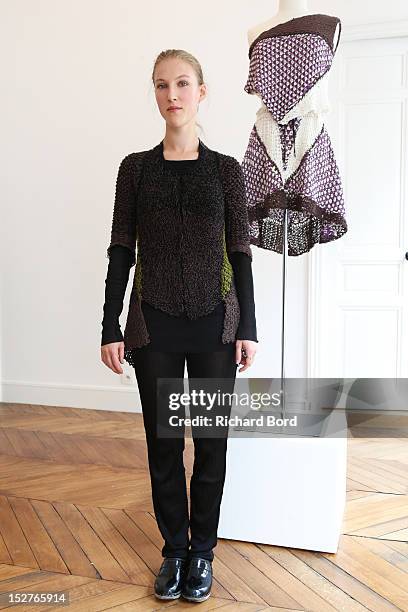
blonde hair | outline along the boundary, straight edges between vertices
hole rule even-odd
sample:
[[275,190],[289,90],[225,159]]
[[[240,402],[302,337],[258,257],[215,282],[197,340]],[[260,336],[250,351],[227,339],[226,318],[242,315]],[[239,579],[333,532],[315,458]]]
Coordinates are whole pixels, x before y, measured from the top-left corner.
[[[180,60],[184,61],[190,64],[196,76],[197,80],[199,86],[204,84],[203,72],[200,64],[198,60],[190,53],[184,50],[180,49],[168,49],[159,53],[155,60],[152,72],[152,80],[154,85],[154,78],[155,72],[159,63],[164,60],[170,58],[176,58]],[[196,126],[198,126],[202,132],[204,131],[201,125],[196,122]]]

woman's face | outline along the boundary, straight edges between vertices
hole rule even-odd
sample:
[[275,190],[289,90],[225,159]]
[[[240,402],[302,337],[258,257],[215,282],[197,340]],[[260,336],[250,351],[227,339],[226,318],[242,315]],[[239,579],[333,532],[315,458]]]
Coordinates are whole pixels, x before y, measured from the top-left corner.
[[[160,62],[156,69],[154,77],[155,93],[158,106],[161,114],[168,124],[175,127],[180,127],[194,120],[198,109],[198,105],[201,99],[205,98],[205,85],[198,86],[197,78],[193,69],[189,63],[176,58],[168,58]],[[176,107],[180,110],[170,110],[170,107]]]

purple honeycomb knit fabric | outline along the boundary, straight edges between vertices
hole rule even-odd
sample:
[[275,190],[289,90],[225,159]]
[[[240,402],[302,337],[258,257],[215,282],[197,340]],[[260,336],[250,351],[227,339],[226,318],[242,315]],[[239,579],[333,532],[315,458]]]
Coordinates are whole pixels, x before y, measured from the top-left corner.
[[261,33],[252,43],[249,50],[250,61],[248,78],[244,88],[247,93],[259,96],[261,103],[249,140],[242,164],[245,180],[251,245],[281,253],[283,249],[284,210],[288,210],[288,255],[299,255],[307,252],[316,244],[339,239],[347,230],[342,183],[329,135],[324,124],[324,115],[329,109],[327,98],[327,78],[340,37],[340,31],[335,47],[333,41],[336,28],[341,28],[340,19],[329,15],[318,14],[302,16],[277,25]]

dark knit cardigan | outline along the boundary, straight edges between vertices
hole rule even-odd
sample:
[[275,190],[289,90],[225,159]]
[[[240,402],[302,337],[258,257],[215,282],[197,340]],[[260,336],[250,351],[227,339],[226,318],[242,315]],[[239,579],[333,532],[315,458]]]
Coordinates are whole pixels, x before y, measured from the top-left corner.
[[122,161],[118,170],[110,243],[107,250],[107,258],[113,246],[119,244],[130,249],[133,255],[132,265],[136,265],[124,335],[125,359],[129,361],[131,349],[148,345],[150,339],[141,307],[142,298],[157,308],[176,316],[184,313],[192,319],[208,314],[224,299],[225,309],[222,343],[235,342],[240,316],[240,310],[235,286],[233,270],[228,256],[235,251],[246,253],[252,261],[244,178],[240,164],[235,158],[212,150],[199,139],[199,158],[188,176],[175,174],[167,169],[163,155],[163,140],[152,149],[128,154]]

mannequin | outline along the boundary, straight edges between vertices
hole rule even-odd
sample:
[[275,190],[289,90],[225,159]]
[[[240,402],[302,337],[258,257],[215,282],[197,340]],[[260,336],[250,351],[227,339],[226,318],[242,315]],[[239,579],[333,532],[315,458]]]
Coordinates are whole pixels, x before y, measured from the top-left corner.
[[[249,29],[247,34],[249,47],[263,34],[268,36],[269,31],[283,24],[288,24],[288,28],[283,29],[290,31],[290,21],[299,20],[308,16],[318,24],[322,21],[326,23],[327,16],[330,20],[334,17],[313,13],[309,9],[307,0],[278,0],[279,11],[271,18]],[[285,418],[286,409],[285,386],[285,311],[286,263],[288,251],[288,210],[285,208],[282,227],[283,245],[282,252],[283,256],[282,263],[282,317],[281,340],[281,380],[280,399],[281,417]],[[312,95],[316,95],[317,109],[323,113],[329,109],[328,94],[328,82],[327,78],[321,78],[309,94],[310,107],[314,108]],[[263,134],[272,151],[274,144],[279,137],[279,133],[275,130],[262,132],[262,124],[260,119],[260,130],[257,134]],[[244,89],[249,93],[255,93],[262,101],[262,107],[258,112],[257,116],[264,111],[269,115],[269,111],[264,104],[264,97],[254,84],[247,89],[248,82]],[[330,41],[332,35],[332,51],[336,49],[340,34],[341,26],[339,22],[336,27],[330,32],[328,41],[326,37],[327,45]],[[298,121],[306,126],[310,125],[310,118],[303,118],[301,109]],[[295,145],[297,137],[295,132],[293,147],[293,161],[296,157],[296,150]],[[296,23],[296,31],[303,31],[302,20]],[[310,20],[305,21],[309,21],[309,25],[305,22],[305,35],[310,32]],[[249,151],[247,169],[253,162]],[[252,50],[248,52],[251,59]],[[292,173],[287,171],[286,177]],[[289,108],[286,114],[290,115]],[[302,136],[301,129],[298,135]],[[282,166],[278,169],[282,172]],[[298,169],[295,164],[294,170]],[[272,37],[274,33],[270,32]]]
[[[264,22],[255,26],[248,30],[248,42],[250,46],[255,39],[263,32],[272,28],[279,24],[306,15],[314,14],[308,9],[308,0],[278,0],[279,9],[275,16]],[[338,38],[340,28],[338,24],[335,32],[333,42],[333,46],[336,46],[336,42]]]

